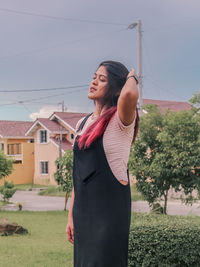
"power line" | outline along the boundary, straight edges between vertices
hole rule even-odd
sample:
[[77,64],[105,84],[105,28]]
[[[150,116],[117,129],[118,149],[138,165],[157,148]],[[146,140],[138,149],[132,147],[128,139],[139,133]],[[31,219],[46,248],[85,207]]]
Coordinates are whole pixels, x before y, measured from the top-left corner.
[[90,85],[88,84],[84,84],[84,85],[68,86],[64,87],[48,88],[31,89],[22,89],[16,90],[18,89],[10,90],[0,90],[0,93],[6,93],[25,92],[29,93],[30,92],[47,91],[63,90],[64,90],[76,88],[80,88],[85,87]]
[[[0,106],[7,106],[19,104],[22,105],[20,104],[26,103],[37,102],[38,100],[40,101],[41,99],[45,99],[55,97],[64,95],[76,92],[79,92],[83,90],[84,89],[77,89],[79,90],[75,90],[68,92],[67,92],[60,94],[56,94],[43,97],[30,99],[17,101],[15,102],[8,103],[4,104],[0,104]],[[87,89],[89,88],[84,88]]]
[[30,113],[34,113],[28,108],[26,107],[28,106],[24,105],[20,100],[19,104],[21,104],[24,108],[26,110]]
[[32,12],[20,11],[4,8],[0,8],[0,12],[1,11],[12,13],[24,15],[37,17],[41,17],[43,18],[56,20],[65,21],[69,21],[80,22],[96,24],[112,25],[119,26],[126,26],[126,24],[110,22],[99,21],[97,20],[92,20],[80,19],[70,18],[54,16],[43,14],[34,13]]

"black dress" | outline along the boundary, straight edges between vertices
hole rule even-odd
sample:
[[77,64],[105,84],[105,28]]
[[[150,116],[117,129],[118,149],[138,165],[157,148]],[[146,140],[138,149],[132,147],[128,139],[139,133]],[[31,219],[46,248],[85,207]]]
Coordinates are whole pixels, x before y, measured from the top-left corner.
[[[73,210],[74,236],[74,267],[127,267],[128,255],[128,244],[131,213],[131,203],[130,182],[126,185],[122,185],[113,174],[107,161],[103,146],[103,135],[86,149],[79,149],[76,139],[74,145],[74,156],[73,179],[75,196]],[[79,128],[78,131],[82,129],[90,114],[84,119]]]

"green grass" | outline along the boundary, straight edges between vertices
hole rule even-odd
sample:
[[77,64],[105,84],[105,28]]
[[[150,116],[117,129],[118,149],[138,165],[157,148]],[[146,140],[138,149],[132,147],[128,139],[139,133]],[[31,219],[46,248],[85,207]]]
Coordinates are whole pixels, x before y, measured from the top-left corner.
[[54,196],[61,197],[65,197],[66,193],[62,191],[61,187],[49,186],[49,187],[39,192],[38,195],[47,196]]
[[[43,190],[38,193],[39,195],[48,196],[59,196],[64,197],[65,195],[65,191],[64,193],[60,187],[50,186],[48,186],[47,188]],[[131,197],[132,201],[144,200],[143,196],[142,195],[137,189],[135,184],[134,183],[131,187]],[[70,195],[71,197],[71,194]]]
[[2,200],[0,200],[0,211],[1,209],[6,203]]
[[[21,225],[29,231],[29,234],[25,235],[0,236],[0,266],[5,267],[62,267],[73,267],[73,245],[68,242],[65,232],[68,212],[61,211],[39,212],[27,212],[23,211],[19,212],[7,211],[0,211],[0,217],[8,218],[10,222],[15,222]],[[185,224],[187,225],[192,223],[198,225],[200,224],[200,218],[196,216],[185,217],[185,216],[151,215],[139,213],[132,213],[131,222],[131,228],[140,225],[154,225],[174,223],[175,226],[177,223]]]
[[133,184],[131,187],[131,197],[132,201],[135,201],[144,200],[144,198],[141,193],[137,190],[136,185],[137,184]]
[[65,229],[67,221],[67,212],[62,211],[60,212],[8,212],[0,211],[0,217],[8,218],[10,222],[15,222],[21,225],[29,231],[29,235],[24,235],[4,236],[0,237],[0,266],[5,267],[29,267],[27,266],[36,267],[69,267],[73,266],[73,245],[68,242],[65,232]]
[[63,192],[61,188],[57,186],[51,185],[46,185],[30,184],[21,184],[19,185],[15,185],[15,188],[17,188],[17,190],[28,190],[32,188],[45,188],[37,193],[39,194],[37,195],[46,196],[52,196],[65,197],[65,192]]
[[35,184],[29,183],[31,184],[17,184],[16,183],[15,188],[17,188],[17,190],[28,190],[32,188],[44,188],[49,187],[47,185],[43,185]]
[[[48,185],[29,184],[21,184],[19,185],[15,185],[15,188],[17,188],[17,190],[28,190],[32,188],[47,188],[43,190],[42,190],[38,193],[39,195],[48,196],[56,196],[65,197],[65,192],[64,192],[60,189],[61,188],[56,186],[50,185],[46,186]],[[136,189],[136,185],[134,183],[131,187],[131,195],[132,201],[144,200],[144,199],[141,193]]]

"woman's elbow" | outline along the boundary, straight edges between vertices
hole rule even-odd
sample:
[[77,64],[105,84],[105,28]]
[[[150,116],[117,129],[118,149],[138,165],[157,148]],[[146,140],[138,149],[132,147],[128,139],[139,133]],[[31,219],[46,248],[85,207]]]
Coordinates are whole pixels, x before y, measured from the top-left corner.
[[123,95],[122,97],[122,101],[127,102],[133,103],[137,103],[139,96],[138,90],[132,91],[133,90],[127,90]]

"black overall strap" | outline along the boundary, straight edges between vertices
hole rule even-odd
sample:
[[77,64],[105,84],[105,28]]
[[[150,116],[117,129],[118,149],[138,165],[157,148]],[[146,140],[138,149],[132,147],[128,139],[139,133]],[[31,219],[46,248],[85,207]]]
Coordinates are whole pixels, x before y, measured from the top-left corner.
[[79,126],[78,130],[76,131],[78,132],[83,129],[84,126],[87,120],[93,113],[91,113],[87,115],[83,120]]

